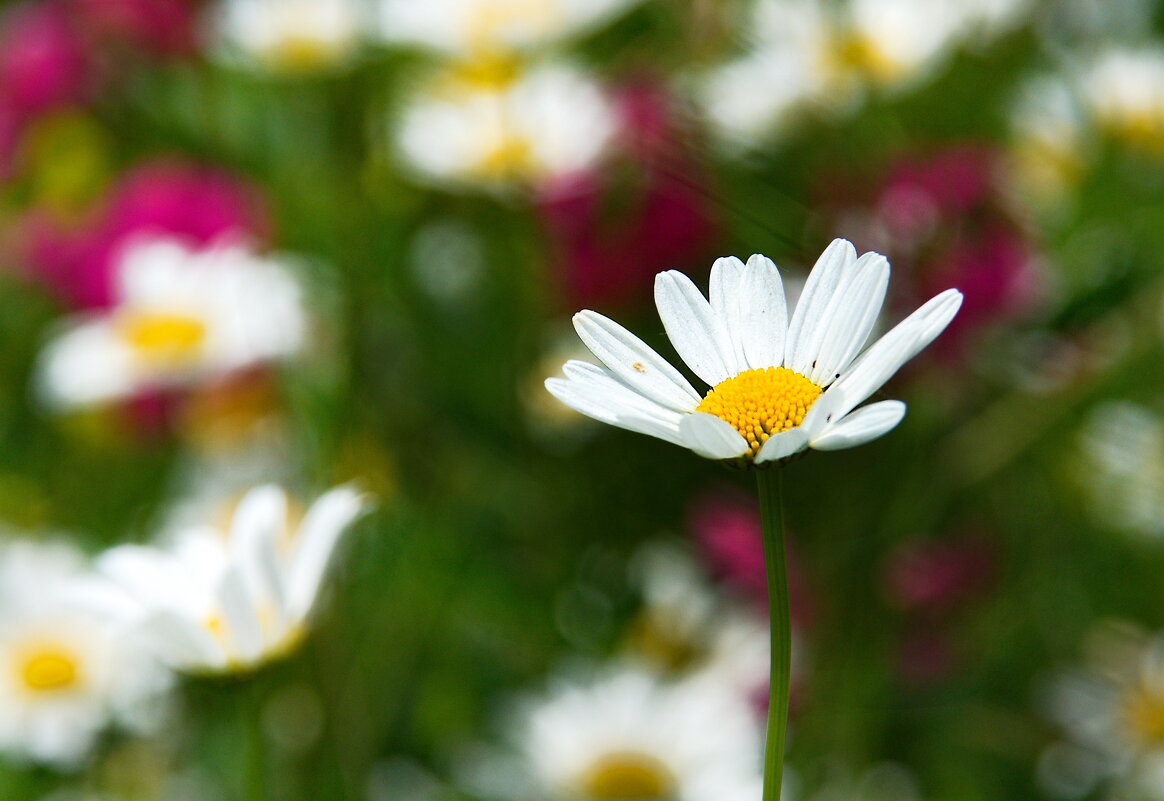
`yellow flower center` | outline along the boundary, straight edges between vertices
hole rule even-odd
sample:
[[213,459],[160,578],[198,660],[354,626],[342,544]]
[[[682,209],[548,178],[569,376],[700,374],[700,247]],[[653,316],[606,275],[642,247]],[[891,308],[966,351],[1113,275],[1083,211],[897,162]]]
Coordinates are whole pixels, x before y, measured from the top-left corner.
[[506,179],[519,177],[531,173],[534,168],[531,145],[523,139],[512,135],[508,135],[487,154],[477,166],[477,172],[484,177],[494,179]]
[[179,367],[187,365],[196,359],[206,338],[206,328],[203,322],[190,316],[168,313],[129,312],[119,322],[121,336],[131,347],[142,361],[152,366],[165,367]]
[[305,32],[288,33],[269,46],[263,55],[269,65],[274,69],[290,73],[310,72],[326,68],[341,57],[346,42],[330,42]]
[[1128,692],[1122,706],[1123,719],[1133,739],[1141,744],[1157,746],[1164,743],[1164,694],[1157,690],[1141,685]]
[[695,410],[716,416],[732,425],[748,442],[754,458],[769,437],[800,425],[809,409],[824,390],[802,375],[783,366],[749,370],[724,380],[709,391]]
[[903,63],[893,59],[892,55],[868,36],[856,32],[840,37],[835,43],[832,57],[836,66],[843,70],[852,69],[878,82],[888,83],[900,78],[905,71]]
[[67,689],[77,683],[79,676],[79,669],[74,655],[65,649],[57,647],[47,647],[33,652],[24,659],[19,671],[21,680],[26,688],[35,692],[53,692]]
[[640,752],[628,751],[611,753],[601,757],[587,772],[582,783],[583,797],[589,801],[666,801],[674,797],[675,779],[667,767],[654,757]]
[[463,95],[466,90],[479,91],[501,91],[512,85],[521,74],[521,65],[517,58],[507,54],[487,53],[472,59],[460,62],[453,67],[448,75],[450,92],[455,95]]

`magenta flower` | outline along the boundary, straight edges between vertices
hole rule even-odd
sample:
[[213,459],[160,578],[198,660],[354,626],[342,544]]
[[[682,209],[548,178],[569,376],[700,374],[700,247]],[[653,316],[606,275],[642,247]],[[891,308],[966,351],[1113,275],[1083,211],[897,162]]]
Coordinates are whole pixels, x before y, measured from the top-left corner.
[[110,303],[113,284],[111,273],[118,251],[129,239],[142,235],[163,235],[182,239],[193,245],[203,245],[224,237],[266,239],[270,226],[268,215],[255,188],[227,172],[175,159],[146,162],[131,169],[110,191],[96,220],[88,226],[70,229],[43,213],[27,216],[22,232],[25,255],[33,273],[59,293],[68,303],[80,307],[104,307]]
[[78,103],[87,97],[92,88],[94,67],[82,41],[63,6],[52,2],[22,4],[12,8],[0,18],[0,104],[22,120],[51,109]]

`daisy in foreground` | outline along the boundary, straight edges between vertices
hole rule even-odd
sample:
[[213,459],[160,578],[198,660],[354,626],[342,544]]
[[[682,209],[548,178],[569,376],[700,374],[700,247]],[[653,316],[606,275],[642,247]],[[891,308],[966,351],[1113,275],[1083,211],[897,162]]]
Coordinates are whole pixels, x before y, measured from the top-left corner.
[[271,484],[254,488],[240,500],[225,526],[203,525],[180,531],[168,548],[132,545],[117,546],[102,555],[97,566],[126,590],[137,613],[142,633],[163,659],[175,669],[192,673],[236,673],[254,669],[293,650],[301,639],[333,551],[342,533],[365,508],[365,499],[350,487],[338,487],[322,495],[298,520],[283,490]]
[[[604,366],[571,360],[564,367],[565,378],[548,378],[546,388],[566,405],[600,421],[682,445],[707,458],[760,467],[778,464],[807,448],[830,450],[855,446],[884,435],[902,420],[906,406],[898,400],[879,401],[857,408],[950,324],[963,299],[955,288],[941,292],[862,352],[878,317],[888,287],[889,263],[880,253],[859,256],[850,242],[838,238],[825,250],[811,273],[793,313],[788,314],[781,277],[772,261],[757,254],[745,264],[736,258],[720,258],[711,269],[709,298],[705,298],[689,278],[672,270],[656,276],[655,302],[670,342],[691,371],[712,388],[702,398],[682,374],[633,334],[602,315],[586,310],[574,316],[576,332]],[[771,639],[769,715],[765,746],[764,801],[778,801],[781,793],[791,665],[791,637],[779,470],[757,470],[770,613]]]
[[906,405],[893,399],[857,408],[948,325],[961,305],[962,294],[953,288],[936,296],[861,353],[879,315],[888,284],[890,265],[883,255],[871,252],[858,257],[852,243],[838,238],[824,252],[810,274],[796,309],[788,315],[780,273],[771,260],[756,254],[746,264],[733,257],[718,259],[711,271],[709,301],[684,274],[669,270],[656,276],[655,301],[669,339],[684,362],[712,389],[702,397],[675,368],[629,331],[594,311],[582,311],[573,318],[578,335],[605,367],[573,360],[564,365],[565,378],[548,378],[546,388],[563,403],[594,419],[681,445],[705,457],[760,465],[781,461],[805,449],[832,450],[855,446],[884,435],[902,420]]

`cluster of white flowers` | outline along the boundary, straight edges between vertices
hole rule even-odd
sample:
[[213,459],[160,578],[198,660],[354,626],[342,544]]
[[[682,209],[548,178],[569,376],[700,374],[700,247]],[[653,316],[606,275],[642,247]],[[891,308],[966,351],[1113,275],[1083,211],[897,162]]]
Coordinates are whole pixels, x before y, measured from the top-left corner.
[[740,35],[749,47],[739,59],[717,67],[696,79],[696,96],[714,128],[726,142],[740,148],[755,145],[790,121],[792,113],[808,108],[845,109],[853,106],[867,89],[902,90],[924,82],[956,46],[986,40],[1013,26],[1027,4],[1022,0],[850,0],[835,4],[812,0],[757,0]]
[[769,652],[767,623],[754,611],[720,598],[688,554],[673,545],[649,545],[639,555],[634,573],[642,598],[641,613],[628,630],[625,649],[611,663],[580,675],[558,676],[547,693],[525,696],[514,708],[512,737],[516,761],[508,771],[499,771],[495,762],[481,772],[493,775],[503,772],[527,778],[515,786],[485,789],[522,801],[537,798],[559,801],[606,801],[610,799],[680,799],[684,801],[744,801],[761,796],[762,712],[757,702],[766,690]]
[[282,489],[262,485],[245,494],[222,528],[208,521],[185,529],[156,546],[121,545],[102,553],[91,566],[71,545],[14,540],[0,549],[0,709],[0,752],[67,770],[84,762],[102,731],[113,724],[138,733],[154,732],[165,719],[165,699],[174,670],[196,674],[250,670],[291,650],[302,636],[323,576],[341,534],[365,506],[362,497],[349,487],[341,487],[324,494],[297,520]]
[[67,320],[41,356],[41,392],[53,407],[64,408],[113,401],[141,392],[197,385],[240,369],[283,359],[301,349],[307,322],[299,286],[284,262],[256,255],[242,244],[226,242],[198,250],[173,239],[147,238],[131,241],[120,253],[115,271],[116,295],[112,308]]
[[1084,665],[1066,670],[1049,682],[1043,697],[1044,713],[1062,728],[1065,738],[1045,749],[1038,763],[1038,778],[1049,796],[1064,799],[1077,799],[1093,795],[1099,787],[1111,791],[1112,798],[1164,799],[1164,634],[1150,635],[1124,622],[1109,622],[1093,631],[1086,644]]

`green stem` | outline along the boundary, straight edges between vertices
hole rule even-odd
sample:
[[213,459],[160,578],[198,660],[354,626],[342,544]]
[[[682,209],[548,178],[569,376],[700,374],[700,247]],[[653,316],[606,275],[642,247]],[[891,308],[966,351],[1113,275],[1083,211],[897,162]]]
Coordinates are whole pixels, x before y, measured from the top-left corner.
[[768,591],[771,634],[770,679],[769,703],[765,744],[763,801],[779,801],[781,795],[786,729],[789,699],[791,650],[789,600],[785,552],[782,495],[782,468],[776,466],[757,471],[763,541]]
[[247,680],[248,687],[235,687],[235,692],[239,715],[239,720],[245,745],[243,784],[243,800],[248,801],[263,801],[267,800],[265,737],[262,722],[262,697],[251,676]]

